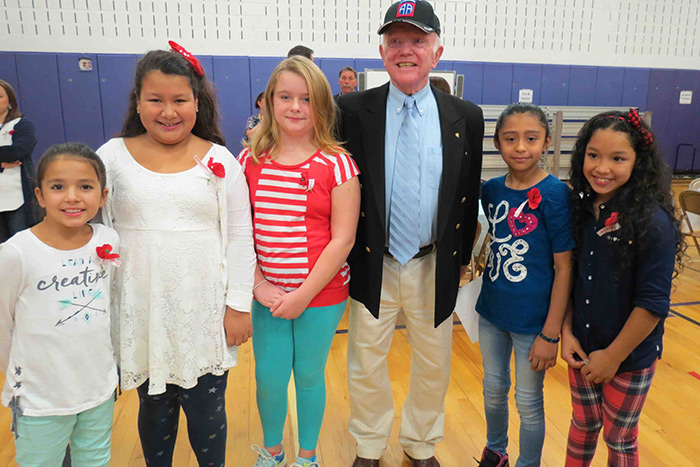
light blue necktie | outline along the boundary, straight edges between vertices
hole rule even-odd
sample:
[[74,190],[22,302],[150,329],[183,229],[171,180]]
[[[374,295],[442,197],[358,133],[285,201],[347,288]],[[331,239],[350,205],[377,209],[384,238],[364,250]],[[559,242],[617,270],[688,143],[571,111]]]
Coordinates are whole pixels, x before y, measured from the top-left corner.
[[404,119],[399,130],[395,159],[393,184],[390,207],[389,238],[389,251],[403,266],[419,252],[420,188],[420,153],[418,127],[415,115],[415,99],[409,95],[404,102]]

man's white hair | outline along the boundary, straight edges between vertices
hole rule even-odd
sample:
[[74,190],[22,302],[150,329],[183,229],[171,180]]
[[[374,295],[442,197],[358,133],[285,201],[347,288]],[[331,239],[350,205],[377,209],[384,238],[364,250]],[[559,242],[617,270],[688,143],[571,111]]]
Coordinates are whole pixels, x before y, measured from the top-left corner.
[[[441,36],[434,32],[431,33],[428,33],[429,36],[433,36],[435,37],[435,41],[433,49],[433,51],[435,54],[441,45]],[[386,49],[389,48],[388,47],[386,43],[386,32],[381,34],[381,44],[385,50]]]

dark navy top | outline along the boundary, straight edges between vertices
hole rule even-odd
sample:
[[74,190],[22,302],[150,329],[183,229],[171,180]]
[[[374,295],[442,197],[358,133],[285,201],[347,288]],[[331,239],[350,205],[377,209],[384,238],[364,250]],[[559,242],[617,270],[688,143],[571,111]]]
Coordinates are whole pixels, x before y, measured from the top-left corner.
[[[553,254],[573,250],[574,243],[571,232],[568,196],[570,189],[555,177],[549,175],[533,187],[523,190],[510,189],[505,184],[505,176],[497,177],[485,183],[482,189],[482,205],[489,224],[490,250],[483,278],[483,285],[475,310],[497,327],[511,332],[523,334],[536,334],[541,331],[548,315],[554,274]],[[527,203],[517,217],[519,205],[528,200],[528,193],[536,187],[542,196],[539,205],[532,210]]]
[[668,215],[659,207],[654,214],[648,233],[643,241],[633,240],[636,245],[633,261],[628,267],[618,271],[615,251],[620,241],[615,230],[599,236],[596,232],[605,227],[605,222],[615,210],[615,198],[606,204],[601,204],[599,218],[596,222],[592,205],[586,213],[588,217],[583,228],[581,249],[577,254],[577,269],[573,289],[573,332],[586,353],[607,348],[618,335],[635,307],[640,307],[661,318],[656,327],[620,365],[618,373],[648,368],[662,354],[662,338],[664,330],[664,320],[668,314],[670,305],[670,296],[676,249],[674,229]]

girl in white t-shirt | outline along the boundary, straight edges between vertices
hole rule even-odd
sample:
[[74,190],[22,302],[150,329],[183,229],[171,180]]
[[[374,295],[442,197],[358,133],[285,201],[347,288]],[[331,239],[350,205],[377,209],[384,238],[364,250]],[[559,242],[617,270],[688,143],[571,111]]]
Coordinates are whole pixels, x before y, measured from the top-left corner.
[[115,266],[119,266],[118,237],[115,231],[100,224],[87,224],[104,204],[107,194],[105,168],[99,157],[88,147],[79,143],[66,143],[49,148],[39,163],[36,197],[46,212],[44,220],[30,229],[19,232],[0,247],[0,369],[6,376],[1,402],[12,410],[17,462],[22,466],[60,466],[70,440],[73,465],[109,466],[110,442],[117,371],[110,335],[110,282]]

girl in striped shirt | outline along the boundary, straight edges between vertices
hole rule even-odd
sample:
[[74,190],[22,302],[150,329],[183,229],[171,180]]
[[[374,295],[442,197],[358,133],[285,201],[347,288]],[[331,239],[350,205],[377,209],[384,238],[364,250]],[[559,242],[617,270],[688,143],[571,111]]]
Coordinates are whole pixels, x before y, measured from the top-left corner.
[[295,378],[300,449],[297,464],[305,467],[318,465],[315,451],[325,408],[325,390],[324,369],[334,334],[344,311],[349,291],[350,272],[346,260],[354,242],[360,206],[360,192],[357,165],[332,136],[336,110],[329,85],[321,70],[306,58],[295,56],[281,62],[273,72],[265,92],[266,119],[239,158],[249,185],[253,209],[255,245],[258,261],[255,280],[252,319],[254,332],[253,343],[256,366],[257,400],[264,436],[264,448],[252,445],[259,456],[256,467],[277,467],[286,465],[282,439],[287,410],[287,388],[292,370]]

